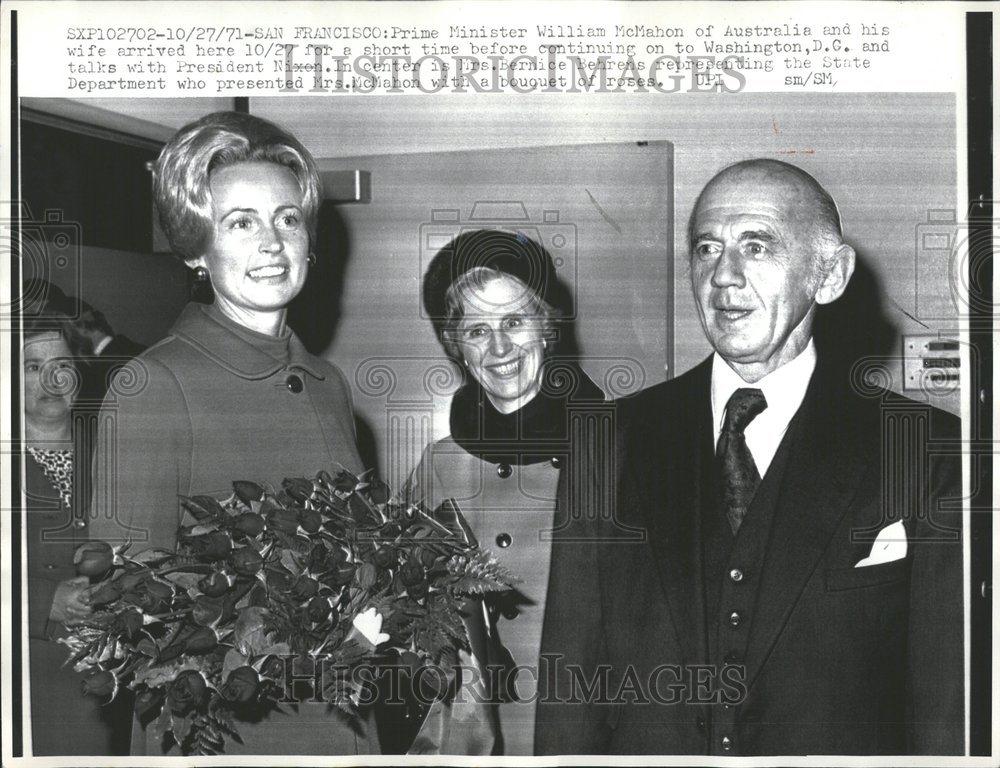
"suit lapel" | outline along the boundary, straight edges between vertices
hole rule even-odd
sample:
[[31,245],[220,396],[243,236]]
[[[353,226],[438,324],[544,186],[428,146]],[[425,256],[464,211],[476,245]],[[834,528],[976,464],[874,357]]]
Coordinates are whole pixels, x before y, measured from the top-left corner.
[[[684,389],[672,392],[648,422],[654,429],[635,431],[639,438],[630,451],[633,463],[645,467],[636,486],[647,494],[640,502],[654,562],[667,600],[679,644],[689,662],[707,662],[707,649],[701,544],[701,506],[706,473],[711,470],[712,432],[709,387],[711,364],[710,358],[686,378]],[[645,456],[645,461],[636,461],[635,456]]]
[[827,373],[818,366],[801,408],[790,425],[779,452],[786,452],[783,477],[779,478],[781,487],[757,600],[758,611],[751,628],[746,657],[748,687],[752,686],[798,599],[850,504],[866,464],[856,442],[854,425],[839,388],[833,387]]

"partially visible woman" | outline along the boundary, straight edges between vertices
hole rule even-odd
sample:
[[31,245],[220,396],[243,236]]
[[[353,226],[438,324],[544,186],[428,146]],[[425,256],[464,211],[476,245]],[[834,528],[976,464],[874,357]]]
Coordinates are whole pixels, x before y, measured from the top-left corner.
[[107,755],[113,752],[111,728],[96,698],[81,696],[79,677],[62,667],[68,657],[67,647],[56,642],[66,626],[84,618],[91,612],[87,602],[88,577],[76,575],[73,558],[76,547],[87,540],[86,519],[74,494],[74,471],[87,470],[83,441],[74,439],[71,407],[80,381],[73,361],[87,352],[85,339],[67,318],[60,318],[51,310],[25,317],[22,350],[23,386],[26,554],[28,589],[28,621],[32,751],[34,755]]
[[[102,411],[114,427],[103,430],[96,455],[92,538],[110,541],[134,540],[133,550],[155,547],[173,550],[182,516],[177,495],[207,494],[228,497],[234,480],[247,479],[279,486],[284,477],[312,476],[321,469],[361,471],[349,388],[339,368],[310,354],[286,324],[287,306],[301,292],[314,257],[311,250],[322,194],[314,160],[296,138],[274,124],[246,114],[215,112],[181,129],[163,149],[154,167],[154,196],[161,223],[173,250],[215,294],[213,304],[188,303],[166,338],[129,363],[116,377]],[[227,753],[332,755],[377,752],[374,727],[356,733],[323,703],[301,702],[297,712],[273,713],[258,723],[239,725],[243,744],[227,744]],[[133,727],[132,754],[161,755],[161,748],[137,725]]]
[[[461,234],[435,255],[423,280],[423,303],[446,354],[466,372],[468,378],[452,399],[449,436],[428,447],[412,477],[410,493],[435,507],[446,499],[454,499],[480,543],[494,551],[505,566],[522,581],[517,590],[487,604],[493,652],[483,663],[496,664],[500,640],[514,663],[537,671],[544,622],[552,620],[546,609],[552,534],[578,510],[579,490],[591,483],[589,452],[578,418],[603,402],[604,394],[584,373],[575,360],[564,285],[558,280],[550,254],[523,234],[481,230]],[[534,750],[537,680],[527,669],[515,678],[500,679],[493,692],[501,701],[493,754],[532,755]],[[453,734],[449,749],[463,748]]]

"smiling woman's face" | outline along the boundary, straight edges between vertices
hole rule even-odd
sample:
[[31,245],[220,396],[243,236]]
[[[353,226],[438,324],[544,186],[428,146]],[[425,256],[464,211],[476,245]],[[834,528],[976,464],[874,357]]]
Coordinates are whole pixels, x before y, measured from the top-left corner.
[[274,163],[254,161],[225,166],[212,173],[210,185],[212,190],[214,234],[206,254],[190,265],[205,267],[208,271],[217,302],[225,313],[242,324],[253,327],[261,324],[255,320],[282,312],[303,287],[306,278],[309,247],[309,236],[302,209],[302,194],[294,175],[289,169]]
[[462,317],[457,329],[457,340],[469,371],[479,383],[495,407],[502,413],[511,413],[533,399],[540,389],[545,344],[543,319],[538,315],[528,290],[522,282],[508,275],[500,275],[482,280],[472,280],[461,293]]

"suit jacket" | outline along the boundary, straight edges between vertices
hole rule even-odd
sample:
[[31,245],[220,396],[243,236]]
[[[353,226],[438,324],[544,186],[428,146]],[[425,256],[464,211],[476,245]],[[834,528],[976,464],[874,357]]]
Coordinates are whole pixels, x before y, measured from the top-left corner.
[[[614,506],[593,518],[588,542],[559,544],[553,552],[549,610],[560,620],[547,623],[541,652],[559,660],[541,704],[536,744],[539,753],[728,754],[819,754],[962,753],[964,746],[961,484],[958,419],[896,395],[880,396],[850,385],[847,374],[820,363],[774,461],[781,471],[746,652],[738,677],[710,664],[708,634],[717,618],[706,615],[702,509],[714,483],[710,387],[710,359],[688,373],[618,404],[617,487]],[[876,531],[902,517],[909,547],[903,560],[861,568],[853,566],[869,554]],[[736,719],[722,730],[711,678]],[[626,542],[617,533],[626,525],[645,530],[645,542]]]

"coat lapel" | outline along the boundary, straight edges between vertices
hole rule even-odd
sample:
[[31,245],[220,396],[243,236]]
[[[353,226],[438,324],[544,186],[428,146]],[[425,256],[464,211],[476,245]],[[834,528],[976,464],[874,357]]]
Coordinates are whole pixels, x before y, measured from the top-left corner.
[[751,628],[746,657],[748,687],[752,686],[798,599],[850,504],[866,465],[857,443],[855,425],[843,394],[818,366],[802,406],[790,425],[780,450],[788,452],[770,540],[757,600],[758,611]]
[[711,408],[709,390],[711,363],[710,359],[686,376],[682,386],[667,392],[657,412],[644,414],[652,430],[635,431],[639,438],[629,450],[630,461],[643,467],[642,473],[638,473],[638,503],[642,505],[641,516],[649,534],[649,543],[662,587],[667,599],[678,642],[689,662],[707,661],[700,514],[705,478],[711,469],[712,443]]

